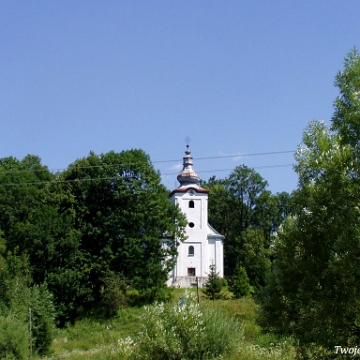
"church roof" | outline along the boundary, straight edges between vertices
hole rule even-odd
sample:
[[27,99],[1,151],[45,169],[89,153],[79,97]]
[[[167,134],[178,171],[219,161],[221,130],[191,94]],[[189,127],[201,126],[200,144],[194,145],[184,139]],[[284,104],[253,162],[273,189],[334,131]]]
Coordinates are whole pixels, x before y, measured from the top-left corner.
[[200,180],[200,178],[193,168],[193,159],[190,151],[189,146],[188,144],[185,153],[186,154],[183,158],[183,167],[182,171],[178,174],[177,178],[178,182],[179,180],[180,186],[195,185],[193,184],[198,185]]
[[223,239],[226,237],[222,235],[217,231],[208,223],[207,222],[208,230],[207,228],[208,232],[208,235],[207,233],[208,238],[219,238]]
[[193,160],[188,144],[186,147],[185,155],[183,158],[183,167],[182,171],[178,174],[177,179],[180,184],[180,186],[171,192],[170,196],[177,192],[186,192],[191,189],[198,193],[209,193],[209,190],[203,189],[199,184],[200,178],[193,168]]

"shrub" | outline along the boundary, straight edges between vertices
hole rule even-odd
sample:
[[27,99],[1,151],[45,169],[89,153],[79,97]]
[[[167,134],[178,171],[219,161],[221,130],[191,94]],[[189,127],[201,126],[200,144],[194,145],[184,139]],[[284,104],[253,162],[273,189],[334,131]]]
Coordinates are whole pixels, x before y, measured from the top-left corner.
[[38,354],[42,355],[47,353],[53,339],[55,326],[54,327],[55,309],[52,300],[52,295],[47,288],[45,283],[41,285],[37,285],[31,288],[31,295],[30,304],[32,319],[32,328],[33,348]]
[[0,359],[9,359],[24,360],[29,358],[29,345],[28,341],[29,337],[28,331],[27,324],[9,315],[8,317],[0,316]]
[[128,303],[128,299],[126,295],[127,289],[130,287],[129,282],[122,274],[110,273],[102,280],[104,285],[101,290],[101,297],[102,297],[100,306],[106,314],[104,315],[111,317],[115,315],[120,307],[126,306]]
[[246,270],[242,266],[238,266],[235,270],[234,274],[232,278],[231,286],[231,290],[237,299],[252,294],[254,291],[253,287],[250,284],[248,276]]
[[[26,256],[21,257],[15,254],[8,253],[6,258],[0,258],[1,262],[0,273],[0,314],[2,317],[3,328],[4,333],[1,341],[6,341],[3,339],[11,339],[12,327],[15,322],[19,327],[19,335],[9,342],[14,341],[16,345],[14,349],[19,347],[18,345],[22,340],[21,334],[22,324],[26,331],[26,342],[29,338],[29,331],[28,327],[29,319],[29,309],[31,309],[32,325],[32,349],[41,355],[46,353],[51,343],[53,335],[55,310],[52,301],[52,296],[48,290],[46,284],[30,287],[30,278]],[[7,348],[4,344],[3,349]],[[1,359],[5,358],[0,356]]]
[[165,306],[162,302],[145,308],[145,313],[142,319],[143,322],[142,329],[137,342],[139,360],[140,359],[172,360],[191,359],[212,359],[231,352],[241,339],[242,335],[241,327],[236,320],[229,318],[224,318],[224,314],[214,308],[210,307],[199,306],[196,301],[196,294],[186,292],[185,295],[186,301],[173,307]]

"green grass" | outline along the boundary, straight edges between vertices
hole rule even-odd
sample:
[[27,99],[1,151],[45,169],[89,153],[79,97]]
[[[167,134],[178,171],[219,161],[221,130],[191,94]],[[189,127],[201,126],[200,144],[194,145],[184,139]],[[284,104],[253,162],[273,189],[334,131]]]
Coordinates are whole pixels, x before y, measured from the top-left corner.
[[[144,312],[142,307],[130,307],[119,310],[117,316],[111,319],[86,318],[78,321],[73,325],[56,331],[56,336],[51,347],[51,355],[46,359],[93,360],[106,360],[119,359],[114,351],[119,339],[130,337],[134,339],[140,328],[139,316]],[[228,300],[219,300],[211,301],[201,297],[200,306],[216,306],[224,313],[224,317],[235,317],[243,325],[243,332],[242,339],[239,334],[239,351],[228,360],[252,360],[256,359],[285,360],[295,359],[294,351],[290,339],[279,338],[272,334],[263,334],[255,321],[257,307],[252,298],[248,298]],[[178,302],[184,291],[183,289],[173,289],[173,303]]]

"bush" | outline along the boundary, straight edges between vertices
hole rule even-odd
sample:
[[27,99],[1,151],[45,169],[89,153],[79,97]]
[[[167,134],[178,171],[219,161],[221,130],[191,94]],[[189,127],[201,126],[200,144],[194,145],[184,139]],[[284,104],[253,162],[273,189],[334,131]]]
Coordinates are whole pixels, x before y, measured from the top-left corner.
[[47,353],[53,339],[55,326],[54,327],[55,309],[52,300],[52,295],[47,288],[45,283],[41,285],[37,285],[31,288],[31,295],[30,304],[32,319],[32,328],[33,348],[38,354],[42,355]]
[[[201,306],[197,304],[195,294],[186,292],[185,295],[186,300],[182,306],[179,304],[172,307],[159,303],[145,308],[145,313],[142,318],[142,330],[137,339],[136,345],[126,346],[126,353],[132,352],[134,358],[143,359],[165,360],[198,359],[212,359],[232,352],[242,338],[242,331],[240,326],[237,321],[231,318],[224,318],[224,314],[213,308]],[[122,347],[133,343],[128,339],[119,343]]]
[[129,281],[121,274],[109,273],[102,281],[104,285],[101,290],[101,297],[102,297],[100,306],[105,313],[106,316],[111,317],[115,315],[120,308],[126,306],[128,303],[128,299],[126,295],[127,290],[130,286]]
[[28,331],[27,324],[11,316],[3,317],[5,316],[0,316],[0,359],[9,359],[24,360],[29,358],[29,335]]
[[248,276],[246,271],[242,266],[238,266],[235,270],[231,283],[231,290],[237,299],[252,294],[254,291],[253,287],[250,284]]
[[[9,345],[14,341],[16,345],[13,349],[18,348],[18,344],[22,341],[21,328],[25,327],[26,341],[28,343],[29,335],[29,309],[31,309],[32,325],[32,347],[33,351],[42,355],[48,351],[53,337],[54,321],[55,310],[52,301],[52,295],[47,289],[47,285],[45,284],[30,287],[30,277],[28,267],[27,258],[9,253],[6,258],[0,258],[2,266],[0,269],[0,313],[4,329],[4,333],[1,341],[6,341],[3,339],[9,339]],[[11,340],[12,327],[15,322],[19,327],[19,336],[15,337]],[[3,349],[7,348],[4,344]],[[0,356],[1,360],[5,357]]]

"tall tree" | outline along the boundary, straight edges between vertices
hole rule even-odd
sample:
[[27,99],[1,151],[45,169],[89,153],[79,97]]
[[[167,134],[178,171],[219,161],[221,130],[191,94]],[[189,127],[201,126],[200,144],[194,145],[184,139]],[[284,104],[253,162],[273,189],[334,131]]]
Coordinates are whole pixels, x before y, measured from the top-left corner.
[[4,231],[8,250],[13,252],[26,253],[29,259],[32,278],[35,284],[41,284],[45,281],[48,282],[49,288],[54,294],[59,318],[67,319],[79,311],[79,306],[75,305],[74,300],[79,297],[78,293],[82,292],[79,279],[80,278],[78,253],[80,236],[78,232],[74,229],[75,215],[73,207],[73,197],[69,191],[65,192],[59,187],[55,176],[42,164],[39,157],[32,155],[27,155],[22,161],[11,157],[0,159],[0,229]]
[[170,259],[177,254],[177,242],[184,240],[184,232],[185,220],[178,208],[170,204],[166,188],[160,184],[160,175],[154,169],[148,156],[141,150],[131,150],[119,153],[111,152],[105,154],[97,155],[93,152],[86,158],[78,160],[69,167],[60,177],[63,181],[70,182],[71,190],[75,198],[76,228],[81,234],[81,251],[83,264],[86,268],[94,299],[98,298],[103,281],[101,280],[112,274],[120,274],[131,281],[134,287],[151,297],[155,296],[157,291],[164,287],[169,271],[172,266]]
[[299,358],[335,358],[335,346],[353,347],[358,345],[360,338],[359,318],[360,314],[360,270],[359,266],[360,252],[359,202],[360,194],[359,179],[360,179],[358,150],[360,131],[358,94],[360,94],[360,56],[356,51],[352,51],[345,60],[345,69],[336,76],[336,84],[341,92],[335,103],[335,110],[332,122],[332,131],[328,129],[324,122],[312,121],[304,133],[302,145],[296,153],[297,164],[296,169],[299,176],[299,187],[294,196],[295,203],[301,210],[296,217],[289,218],[279,233],[274,248],[276,258],[269,282],[259,299],[262,306],[260,321],[268,330],[283,334],[292,334],[298,341]]
[[97,303],[103,293],[102,289],[106,284],[106,279],[120,277],[131,281],[132,285],[142,293],[143,297],[151,301],[165,284],[171,264],[170,259],[176,255],[178,242],[184,239],[185,219],[178,208],[170,204],[166,188],[160,184],[160,176],[154,169],[148,156],[142,150],[132,150],[119,153],[111,152],[100,155],[92,153],[86,158],[78,160],[72,164],[62,173],[54,175],[43,165],[38,157],[30,155],[20,161],[14,158],[0,159],[0,229],[4,232],[8,250],[28,254],[33,279],[36,284],[47,282],[49,288],[53,293],[57,311],[57,317],[61,324],[74,319]]
[[220,180],[213,177],[203,185],[211,190],[209,197],[209,221],[219,232],[225,236],[224,245],[224,254],[225,274],[230,277],[239,266],[244,267],[249,276],[251,285],[257,290],[264,285],[266,276],[270,267],[269,253],[270,237],[275,228],[280,215],[277,215],[277,199],[266,188],[268,183],[254,170],[243,165],[235,168],[228,178]]

